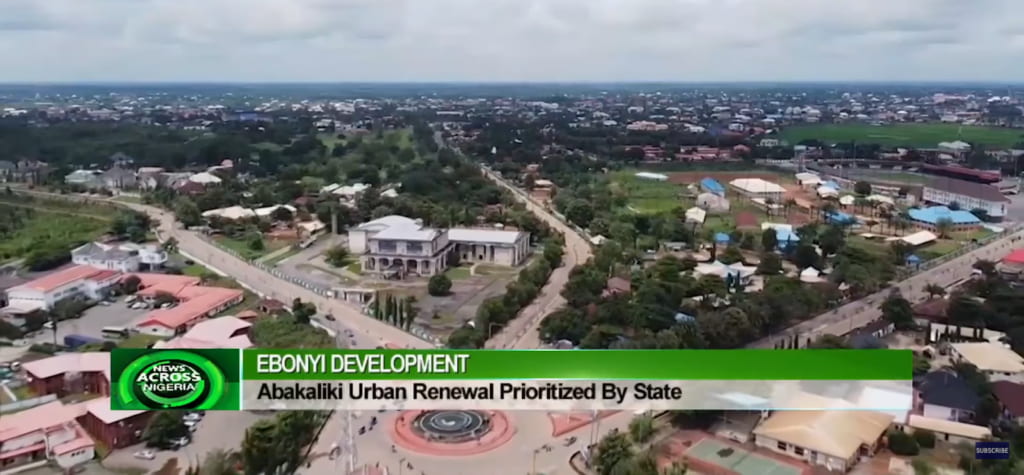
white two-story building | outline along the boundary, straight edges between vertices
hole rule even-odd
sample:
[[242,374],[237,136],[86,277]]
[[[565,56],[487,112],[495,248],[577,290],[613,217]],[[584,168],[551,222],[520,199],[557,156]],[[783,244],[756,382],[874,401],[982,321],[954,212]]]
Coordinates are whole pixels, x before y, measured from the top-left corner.
[[956,203],[962,211],[971,211],[977,209],[983,209],[988,216],[996,220],[1002,220],[1006,215],[1010,199],[994,186],[949,178],[937,177],[930,179],[928,183],[923,187],[922,198],[924,202],[949,206]]
[[132,272],[139,271],[144,265],[150,270],[158,268],[165,264],[168,258],[167,253],[157,245],[141,245],[129,243],[118,245],[111,245],[96,243],[89,243],[72,250],[72,261],[76,264],[124,272]]
[[524,232],[487,229],[471,229],[463,228],[441,229],[424,227],[421,221],[399,216],[391,215],[365,223],[350,230],[348,243],[351,252],[359,256],[363,272],[383,275],[390,278],[401,278],[408,275],[431,276],[443,272],[455,261],[492,263],[507,266],[518,266],[530,255],[529,234]]

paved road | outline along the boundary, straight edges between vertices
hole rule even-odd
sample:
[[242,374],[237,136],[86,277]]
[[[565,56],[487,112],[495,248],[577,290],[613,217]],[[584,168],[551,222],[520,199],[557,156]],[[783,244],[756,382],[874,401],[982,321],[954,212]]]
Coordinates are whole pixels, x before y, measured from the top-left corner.
[[566,302],[560,293],[568,281],[569,274],[574,267],[587,261],[592,256],[590,243],[574,229],[566,225],[543,206],[531,199],[521,191],[488,169],[482,169],[485,176],[508,191],[530,211],[554,229],[562,233],[565,239],[565,251],[562,265],[553,271],[547,283],[542,289],[538,297],[501,331],[487,342],[486,348],[503,348],[526,349],[539,348],[541,344],[538,328],[544,316],[564,306]]
[[835,310],[823,314],[748,345],[749,348],[773,348],[777,342],[783,341],[794,334],[800,335],[800,343],[805,345],[807,338],[814,339],[824,334],[844,335],[881,317],[879,306],[893,289],[897,289],[907,299],[913,303],[925,300],[928,296],[924,289],[929,283],[948,287],[971,276],[974,263],[980,260],[997,261],[1015,249],[1024,246],[1024,231],[1019,231],[994,241],[982,247],[921,273],[915,275],[875,294],[847,304]]
[[181,252],[235,279],[263,296],[274,298],[287,303],[297,298],[314,303],[321,313],[330,313],[350,327],[357,328],[359,332],[373,336],[378,342],[388,342],[405,347],[424,349],[433,348],[433,345],[410,334],[362,314],[358,309],[338,300],[324,297],[305,288],[277,278],[224,251],[215,245],[204,240],[193,233],[180,228],[172,213],[149,206],[131,204],[131,207],[147,213],[157,219],[160,224],[160,233],[164,236],[174,237],[178,242],[178,247]]

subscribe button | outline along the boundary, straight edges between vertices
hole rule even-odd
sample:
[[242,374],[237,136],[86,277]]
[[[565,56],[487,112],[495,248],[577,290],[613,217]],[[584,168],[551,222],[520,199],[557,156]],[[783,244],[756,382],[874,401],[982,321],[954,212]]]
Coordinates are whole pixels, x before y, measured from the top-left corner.
[[992,442],[977,442],[975,445],[975,459],[1009,459],[1009,451],[1010,449],[1009,442],[994,441]]

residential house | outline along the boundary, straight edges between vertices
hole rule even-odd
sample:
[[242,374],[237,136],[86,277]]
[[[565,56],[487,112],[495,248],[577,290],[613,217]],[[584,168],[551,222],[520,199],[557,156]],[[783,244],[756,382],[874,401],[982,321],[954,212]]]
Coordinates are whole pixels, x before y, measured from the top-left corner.
[[158,341],[152,348],[175,349],[228,348],[246,349],[253,346],[251,339],[251,328],[252,324],[240,318],[229,316],[225,316],[216,318],[205,320],[198,323],[182,335],[167,341]]
[[1003,258],[997,266],[998,272],[1005,278],[1015,280],[1019,280],[1024,274],[1024,249],[1017,249],[1012,252]]
[[199,285],[199,279],[194,277],[162,274],[139,273],[134,275],[140,279],[142,289],[135,294],[146,300],[151,300],[161,293],[173,295],[178,302],[172,307],[154,309],[143,317],[141,322],[136,325],[136,329],[142,333],[159,336],[169,337],[185,333],[199,323],[241,302],[245,298],[242,290]]
[[0,182],[5,182],[14,181],[13,177],[17,169],[17,165],[13,162],[5,160],[0,160]]
[[927,418],[955,421],[972,421],[980,400],[976,390],[968,382],[951,371],[945,370],[929,372],[920,381],[917,386],[918,397],[914,407]]
[[161,177],[165,170],[160,167],[140,167],[137,172],[137,183],[139,188],[143,190],[154,190],[162,184]]
[[602,297],[607,297],[617,295],[625,295],[631,293],[631,283],[629,280],[619,277],[612,277],[607,280],[605,288],[602,293]]
[[101,180],[105,188],[112,190],[123,190],[136,188],[138,183],[136,172],[119,166],[115,166],[102,173]]

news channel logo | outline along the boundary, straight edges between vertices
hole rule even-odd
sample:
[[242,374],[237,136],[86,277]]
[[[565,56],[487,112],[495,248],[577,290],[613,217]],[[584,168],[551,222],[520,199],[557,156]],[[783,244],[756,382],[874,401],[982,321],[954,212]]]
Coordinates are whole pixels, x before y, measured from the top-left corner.
[[158,350],[114,350],[111,360],[111,373],[114,379],[113,385],[112,410],[239,410],[239,350]]
[[1010,447],[1009,442],[999,441],[992,441],[990,442],[977,442],[975,445],[975,458],[979,460],[990,460],[1009,459],[1010,453]]

